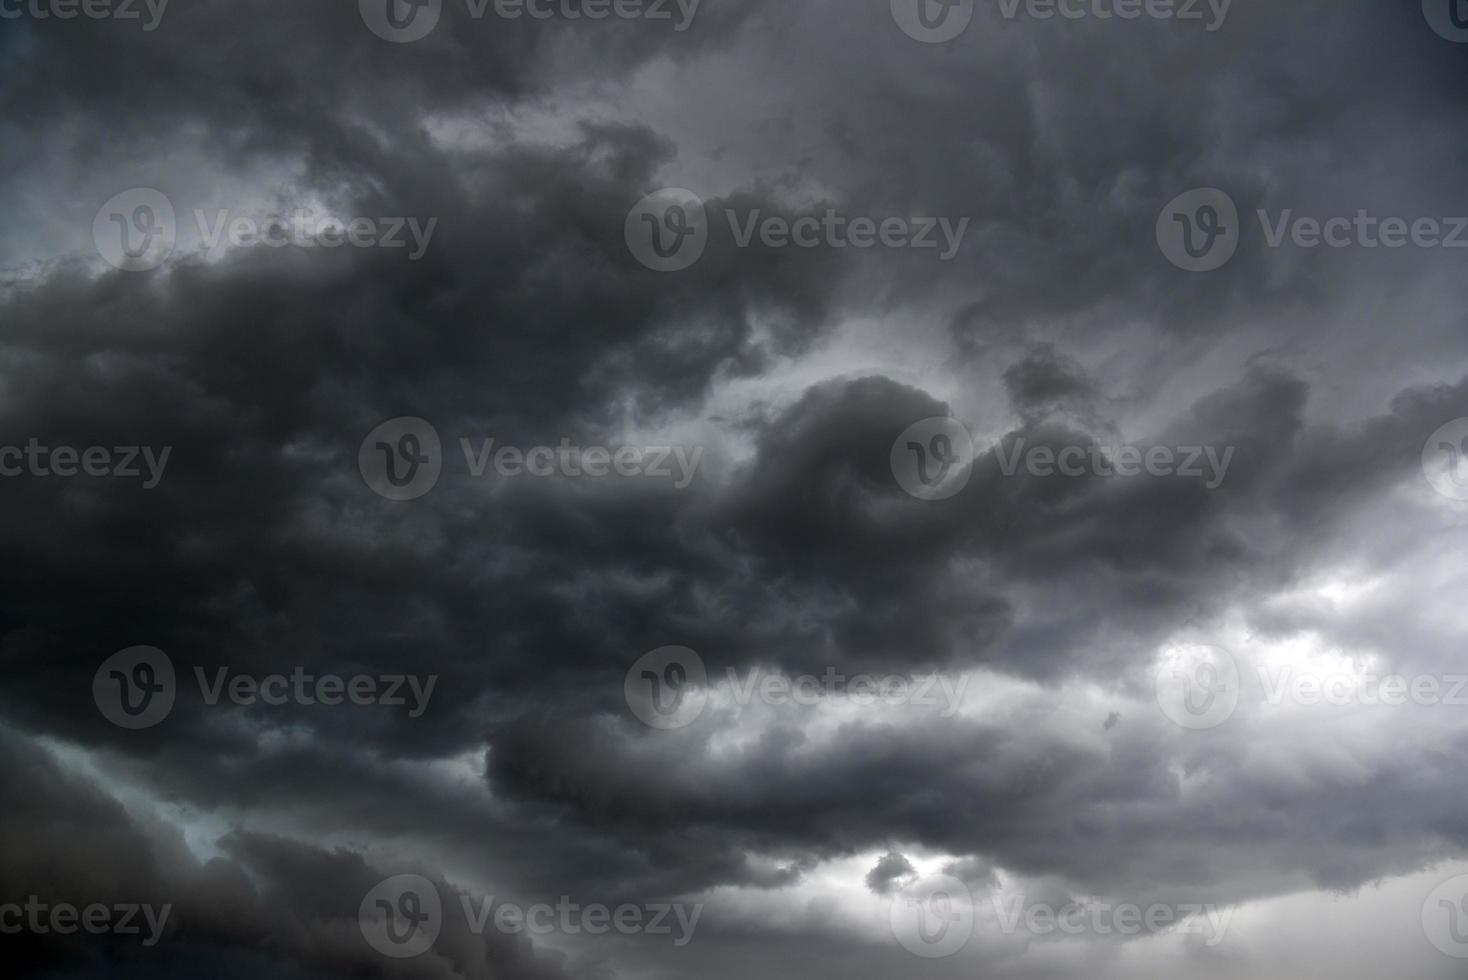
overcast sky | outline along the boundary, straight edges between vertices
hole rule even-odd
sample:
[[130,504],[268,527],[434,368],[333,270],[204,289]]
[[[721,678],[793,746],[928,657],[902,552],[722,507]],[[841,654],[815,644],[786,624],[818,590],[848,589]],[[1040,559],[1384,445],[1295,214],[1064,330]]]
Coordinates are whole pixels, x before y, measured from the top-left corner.
[[[1445,0],[509,0],[0,0],[0,542],[0,947],[25,977],[710,980],[1459,978],[1468,967],[1468,562],[1468,204],[1467,11]],[[65,927],[63,907],[103,906],[92,929]]]

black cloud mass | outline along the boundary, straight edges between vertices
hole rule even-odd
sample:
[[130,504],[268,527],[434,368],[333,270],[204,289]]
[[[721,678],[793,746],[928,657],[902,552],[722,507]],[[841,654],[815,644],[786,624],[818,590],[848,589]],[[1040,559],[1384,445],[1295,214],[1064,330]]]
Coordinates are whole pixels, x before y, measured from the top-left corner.
[[524,980],[812,980],[1460,978],[1468,967],[1468,319],[1468,197],[1460,175],[1468,141],[1468,3],[1431,0],[0,0],[0,541],[0,950],[16,977]]

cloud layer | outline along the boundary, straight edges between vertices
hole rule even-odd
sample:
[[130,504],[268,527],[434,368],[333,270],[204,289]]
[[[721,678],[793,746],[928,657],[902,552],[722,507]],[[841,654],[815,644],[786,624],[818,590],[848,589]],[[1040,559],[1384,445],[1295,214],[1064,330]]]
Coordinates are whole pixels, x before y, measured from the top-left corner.
[[[1453,248],[1271,245],[1269,228],[1299,218],[1448,219],[1465,208],[1452,165],[1468,142],[1457,100],[1465,50],[1436,34],[1414,5],[1233,3],[1217,32],[1182,20],[1044,17],[979,3],[965,32],[937,45],[906,37],[887,2],[703,0],[684,29],[570,0],[517,19],[447,0],[431,34],[407,44],[374,35],[364,6],[201,0],[165,8],[153,31],[129,20],[19,16],[0,39],[14,79],[0,94],[7,228],[0,232],[1,665],[0,902],[171,905],[156,946],[113,935],[6,934],[22,975],[401,977],[885,976],[922,967],[942,976],[1277,977],[1386,968],[1446,979],[1459,964],[1432,941],[1436,898],[1468,844],[1459,796],[1468,735],[1447,692],[1461,671],[1464,512],[1437,431],[1468,413],[1463,280]],[[420,874],[443,898],[700,908],[694,936],[475,933],[450,914],[430,953],[398,960],[365,942],[358,904],[386,877]],[[1018,894],[1030,900],[1229,908],[1236,925],[1215,945],[1183,935],[1053,937],[1001,929],[992,910]],[[346,233],[355,219],[435,221],[422,250],[204,242],[221,215],[262,225],[302,212]],[[1156,239],[1168,202],[1197,187],[1218,187],[1238,206],[1237,253],[1217,272],[1180,271]],[[137,186],[161,192],[175,211],[175,248],[150,272],[110,267],[92,240],[103,202]],[[670,186],[700,198],[708,243],[687,269],[655,272],[629,246],[639,200]],[[816,228],[827,219],[968,222],[955,250],[739,238],[752,219]],[[900,915],[936,880],[959,881],[974,912],[972,941],[942,958],[911,951]],[[1168,714],[1167,678],[1198,649],[1227,651],[1228,717],[1193,729]],[[100,666],[139,644],[162,651],[174,676],[172,709],[147,726],[102,708],[108,692],[158,675]],[[911,480],[945,457],[933,420],[959,419],[961,491],[926,501]],[[367,471],[381,455],[412,474],[427,431],[437,438],[432,487],[392,501]],[[81,469],[88,447],[161,459],[155,483]],[[1160,449],[1213,470],[1118,476],[1120,454]],[[1374,705],[1360,695],[1388,675],[1437,680],[1437,697]],[[1343,704],[1278,691],[1298,676],[1342,680]],[[353,677],[405,695],[352,700]],[[408,418],[381,446],[368,433]]]

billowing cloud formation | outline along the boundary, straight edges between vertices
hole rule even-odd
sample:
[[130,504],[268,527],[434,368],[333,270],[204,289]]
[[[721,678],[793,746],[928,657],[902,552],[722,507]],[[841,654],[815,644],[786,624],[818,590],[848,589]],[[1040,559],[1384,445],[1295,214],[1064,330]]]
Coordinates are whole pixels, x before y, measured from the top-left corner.
[[[1434,432],[1468,414],[1462,275],[1451,247],[1305,246],[1273,229],[1341,216],[1443,222],[1465,209],[1450,167],[1468,140],[1455,99],[1463,55],[1411,9],[1235,3],[1217,32],[1180,20],[1037,17],[979,3],[964,34],[936,45],[905,37],[886,3],[703,1],[684,30],[572,0],[517,19],[447,0],[433,32],[411,44],[383,40],[352,7],[255,1],[168,6],[158,24],[22,16],[0,41],[16,79],[0,96],[8,224],[0,237],[0,524],[9,555],[0,584],[0,715],[5,727],[0,902],[171,903],[175,915],[150,947],[117,935],[7,934],[25,975],[339,977],[890,976],[922,962],[944,975],[1272,978],[1408,964],[1413,975],[1450,977],[1431,896],[1468,844],[1458,796],[1468,731],[1457,718],[1463,513],[1450,463],[1468,444]],[[371,947],[357,922],[362,896],[395,873],[423,875],[445,899],[700,909],[687,944],[652,930],[513,935],[448,918],[431,951],[398,960]],[[1019,895],[1032,903],[1227,908],[1227,936],[1015,933],[994,910]],[[1158,216],[1177,195],[1205,185],[1227,193],[1239,211],[1237,254],[1216,272],[1182,272],[1157,245]],[[176,247],[150,271],[122,271],[99,259],[92,228],[102,203],[131,187],[153,188],[175,210]],[[654,272],[628,243],[638,201],[665,186],[692,190],[706,217],[707,247],[686,269]],[[416,227],[419,250],[231,239],[233,226],[304,214],[316,227]],[[856,227],[896,219],[964,231],[953,250],[852,244]],[[973,937],[944,955],[902,916],[927,908]],[[809,246],[750,230],[767,218],[848,235]],[[172,674],[172,708],[143,720],[126,698]],[[911,480],[954,463],[962,489],[932,501]],[[98,477],[82,467],[92,447],[141,472]],[[161,651],[142,670],[99,667],[139,644]],[[1391,674],[1420,685],[1397,704],[1371,700]],[[1199,649],[1227,652],[1202,675],[1176,672]]]

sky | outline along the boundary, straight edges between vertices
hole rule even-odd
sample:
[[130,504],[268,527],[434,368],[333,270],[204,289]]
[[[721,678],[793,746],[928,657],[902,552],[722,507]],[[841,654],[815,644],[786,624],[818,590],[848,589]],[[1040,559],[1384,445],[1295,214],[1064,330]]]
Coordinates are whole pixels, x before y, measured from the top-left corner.
[[252,0],[0,0],[0,435],[0,944],[17,977],[519,980],[1063,980],[1463,978],[1468,967],[1468,563],[1468,205],[1459,175],[1467,146],[1468,10],[1457,0]]

